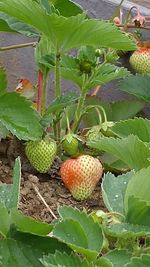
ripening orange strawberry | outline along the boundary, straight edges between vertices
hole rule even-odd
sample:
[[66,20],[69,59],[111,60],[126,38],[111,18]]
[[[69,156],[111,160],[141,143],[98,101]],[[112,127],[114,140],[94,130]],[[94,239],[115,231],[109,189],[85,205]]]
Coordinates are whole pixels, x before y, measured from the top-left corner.
[[129,63],[130,61],[130,64],[135,71],[136,72],[142,74],[146,74],[150,75],[150,48],[148,47],[140,47],[135,51],[134,51],[130,58]]
[[62,165],[60,169],[60,174],[63,182],[66,187],[67,188],[68,188],[72,195],[76,200],[83,200],[88,198],[91,194],[95,188],[98,182],[102,176],[103,170],[102,166],[99,160],[89,155],[82,155],[78,157],[73,159],[69,159],[65,161]]
[[33,98],[36,92],[36,90],[35,86],[33,86],[31,82],[27,79],[20,79],[18,84],[15,90],[17,93],[21,93],[20,94],[28,99],[29,99]]

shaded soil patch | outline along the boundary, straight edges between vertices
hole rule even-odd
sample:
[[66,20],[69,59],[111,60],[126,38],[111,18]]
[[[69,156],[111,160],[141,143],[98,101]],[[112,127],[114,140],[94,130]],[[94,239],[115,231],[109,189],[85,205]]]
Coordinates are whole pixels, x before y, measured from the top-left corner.
[[[54,218],[48,208],[49,207],[56,217],[58,217],[58,213],[57,210],[59,206],[67,205],[78,208],[81,210],[85,209],[89,212],[96,210],[101,210],[99,209],[105,210],[104,204],[101,195],[100,184],[98,184],[95,190],[89,199],[85,201],[81,202],[75,201],[72,197],[70,193],[64,186],[59,176],[59,169],[60,161],[56,160],[51,170],[48,174],[34,174],[27,171],[22,171],[21,189],[20,204],[19,209],[25,214],[37,219],[50,223]],[[2,159],[0,162],[0,181],[3,183],[12,183],[12,166],[11,168],[7,159]],[[48,206],[45,205],[39,196],[37,190],[44,199]]]

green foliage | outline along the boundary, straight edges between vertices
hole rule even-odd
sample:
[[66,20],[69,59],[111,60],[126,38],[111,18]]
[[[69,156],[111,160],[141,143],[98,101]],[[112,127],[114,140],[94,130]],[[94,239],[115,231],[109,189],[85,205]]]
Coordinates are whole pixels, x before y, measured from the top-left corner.
[[5,69],[4,68],[0,66],[0,96],[6,92],[7,83],[7,79]]
[[119,138],[115,139],[116,138],[103,137],[96,141],[88,142],[89,147],[98,149],[101,151],[105,151],[110,154],[114,156],[122,161],[131,169],[139,170],[140,169],[146,167],[150,165],[149,157],[150,159],[150,152],[149,147],[136,136],[132,135],[129,135],[128,137],[120,139]]
[[109,211],[113,212],[117,212],[123,214],[125,213],[124,208],[124,197],[128,183],[130,180],[133,174],[133,171],[118,176],[117,177],[111,173],[107,173],[104,177],[102,183],[102,194],[105,205]]
[[132,75],[119,83],[119,89],[137,97],[138,98],[144,100],[144,101],[149,103],[150,101],[150,78],[149,76],[137,75]]
[[[85,255],[90,259],[94,259],[99,253],[102,247],[103,238],[102,233],[102,231],[99,225],[94,222],[93,218],[87,215],[87,214],[71,208],[72,207],[63,207],[59,209],[59,212],[63,221],[57,224],[54,228],[53,232],[54,236],[58,238],[62,241],[67,243],[72,248],[76,250],[76,251]],[[91,231],[88,230],[91,229]]]
[[141,267],[148,267],[150,264],[150,255],[145,255],[147,254],[143,255],[139,258],[135,257],[132,258],[131,263],[127,264],[126,267],[138,267],[136,266]]
[[27,140],[37,140],[41,139],[43,132],[42,127],[39,122],[40,120],[38,116],[34,110],[30,107],[30,102],[26,102],[28,101],[23,97],[22,98],[19,94],[12,92],[14,93],[6,93],[1,96],[0,97],[0,120],[3,125],[11,132],[20,139]]
[[[126,36],[116,27],[110,23],[102,21],[90,19],[90,20],[85,19],[85,15],[81,14],[67,18],[54,14],[50,15],[38,4],[34,1],[26,0],[22,0],[18,2],[17,0],[7,0],[4,2],[0,0],[0,10],[11,16],[16,18],[32,26],[48,37],[51,41],[54,47],[64,52],[69,50],[73,48],[76,48],[82,45],[97,45],[101,44],[101,46],[106,47],[110,47],[118,49],[130,50],[134,50],[136,47],[132,40]],[[35,13],[36,15],[36,21],[35,18]],[[15,9],[13,8],[15,5]]]
[[85,260],[81,260],[79,256],[75,255],[68,255],[65,253],[56,252],[54,255],[49,254],[48,256],[43,257],[43,258],[42,262],[45,267],[51,266],[56,267],[54,266],[61,267],[77,267],[75,266],[82,267],[94,267],[93,263],[88,262]]
[[112,127],[112,131],[116,133],[119,137],[126,137],[131,134],[138,136],[138,138],[144,142],[150,142],[150,120],[142,118],[133,118],[135,119],[123,120],[118,122],[113,126]]

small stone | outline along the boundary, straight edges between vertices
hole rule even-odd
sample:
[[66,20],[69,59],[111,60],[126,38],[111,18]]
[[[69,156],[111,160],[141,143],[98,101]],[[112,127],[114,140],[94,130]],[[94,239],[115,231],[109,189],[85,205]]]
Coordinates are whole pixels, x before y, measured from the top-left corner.
[[24,196],[29,194],[30,190],[29,188],[24,188],[21,190],[21,194],[24,195]]
[[39,181],[38,177],[34,175],[32,175],[32,174],[28,176],[28,180],[33,183],[37,184]]

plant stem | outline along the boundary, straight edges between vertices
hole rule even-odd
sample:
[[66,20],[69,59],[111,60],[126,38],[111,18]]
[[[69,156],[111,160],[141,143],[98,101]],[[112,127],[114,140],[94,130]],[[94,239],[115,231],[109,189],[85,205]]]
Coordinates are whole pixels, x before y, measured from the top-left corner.
[[55,68],[55,95],[56,97],[60,97],[61,93],[60,78],[60,54],[58,53],[56,53]]
[[32,47],[36,46],[36,42],[30,42],[28,43],[16,45],[13,45],[4,47],[0,47],[0,51],[7,51],[13,49],[24,48],[25,47],[34,46]]
[[[55,96],[56,98],[61,96],[61,81],[60,66],[60,54],[58,50],[56,51],[55,64]],[[58,121],[56,127],[56,136],[55,136],[57,141],[60,141],[60,121]]]
[[42,92],[43,78],[43,74],[40,69],[38,72],[38,89],[37,104],[37,110],[41,115],[42,100]]
[[75,134],[77,132],[80,121],[82,116],[84,104],[85,102],[87,92],[85,88],[86,88],[86,76],[87,78],[86,74],[83,80],[82,89],[81,87],[81,92],[78,103],[77,108],[75,113],[75,117],[74,124],[72,130]]
[[47,83],[48,73],[46,70],[43,76],[42,91],[42,102],[41,111],[43,115],[45,111],[45,108],[46,104],[45,106],[46,98],[46,87]]

